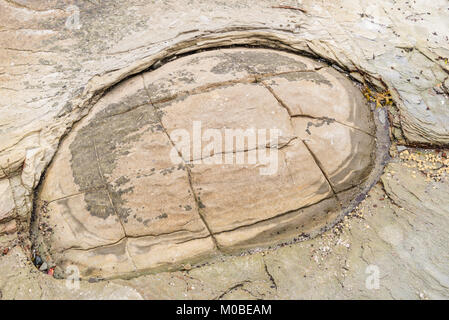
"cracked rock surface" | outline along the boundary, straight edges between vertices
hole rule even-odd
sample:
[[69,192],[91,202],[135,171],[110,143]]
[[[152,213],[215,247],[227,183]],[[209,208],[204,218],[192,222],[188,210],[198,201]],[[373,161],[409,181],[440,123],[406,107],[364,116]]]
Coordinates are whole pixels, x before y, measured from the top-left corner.
[[[242,1],[169,0],[151,2],[143,0],[80,1],[48,0],[0,0],[0,170],[0,299],[182,298],[244,299],[351,298],[424,299],[449,298],[447,240],[448,220],[447,204],[448,180],[449,109],[448,105],[449,11],[447,0],[394,0],[282,1],[282,5],[298,6],[306,11],[272,8],[280,4],[278,0]],[[307,71],[300,71],[302,78],[295,78],[281,63],[273,74],[256,60],[247,69],[234,67],[197,89],[193,82],[179,80],[186,90],[168,104],[164,99],[173,95],[171,79],[190,79],[190,74],[164,75],[159,65],[170,60],[174,66],[182,55],[195,51],[235,45],[282,49],[318,59],[393,99],[394,104],[377,111],[389,119],[393,147],[391,151],[392,163],[387,166],[379,184],[375,185],[362,203],[334,228],[312,239],[268,250],[259,248],[244,256],[217,255],[202,263],[184,263],[184,270],[145,275],[129,280],[81,281],[79,290],[69,288],[64,281],[38,271],[32,263],[30,228],[34,203],[45,221],[51,210],[37,201],[36,190],[49,163],[79,161],[85,155],[86,163],[98,169],[88,180],[73,172],[71,166],[59,168],[68,181],[48,192],[47,196],[56,199],[67,196],[67,206],[59,204],[60,213],[73,204],[80,220],[68,219],[77,232],[70,231],[67,222],[58,225],[66,234],[58,252],[84,255],[97,246],[108,256],[108,246],[118,245],[110,250],[120,271],[134,269],[149,261],[137,257],[131,262],[131,241],[146,241],[142,246],[161,250],[149,233],[145,237],[125,235],[126,227],[139,235],[143,225],[131,215],[126,226],[125,198],[130,196],[128,181],[108,172],[114,155],[100,133],[94,145],[73,144],[82,151],[73,158],[69,146],[82,119],[95,119],[95,109],[115,92],[118,98],[127,98],[118,88],[126,81],[128,88],[135,87],[133,110],[127,110],[127,102],[111,108],[112,113],[99,114],[96,123],[101,127],[122,113],[137,123],[146,123],[144,130],[151,126],[152,115],[140,113],[150,96],[161,109],[168,108],[179,98],[214,90],[213,83],[227,83],[223,90],[240,80],[239,86],[262,84],[285,110],[294,123],[292,133],[299,138],[281,140],[280,151],[291,148],[301,140],[328,128],[348,128],[339,132],[344,137],[353,131],[371,133],[370,128],[328,110],[325,116],[294,102],[308,98],[311,104],[319,103],[322,95],[303,96],[301,91],[290,92],[292,80],[310,91],[317,87],[305,78]],[[254,234],[243,228],[232,230],[249,247],[263,242],[265,229],[274,242],[278,232],[298,223],[269,217]],[[211,232],[200,227],[204,222],[185,214],[183,232],[158,233],[168,243],[181,242],[194,234],[202,244]],[[348,182],[345,173],[333,175],[332,164],[323,160],[321,166],[331,182],[342,181],[343,195]],[[126,132],[132,129],[124,122],[121,142],[129,143],[148,133],[138,131],[126,139]],[[170,181],[185,193],[185,176],[172,170]],[[320,63],[304,68],[332,79],[342,73],[327,73]],[[310,152],[322,152],[323,134],[309,141]],[[373,270],[379,270],[379,288],[368,289],[367,280]],[[237,248],[241,245],[219,235],[214,236],[222,245]],[[183,201],[186,214],[198,203],[188,195]],[[146,222],[164,228],[165,215],[161,214]],[[59,246],[58,241],[40,240],[44,252],[57,252],[43,245]],[[43,238],[57,231],[41,224],[39,233]],[[241,60],[241,53],[225,55],[238,67]],[[101,220],[108,233],[87,226]],[[154,136],[162,149],[167,135]],[[56,267],[54,275],[68,276],[64,269]],[[89,202],[96,215],[90,215],[83,204]],[[208,248],[199,246],[197,254],[207,252]],[[167,126],[179,118],[165,118]],[[159,84],[151,86],[158,71]],[[223,177],[204,176],[215,182]],[[68,234],[80,234],[81,242]],[[202,74],[200,65],[192,74]],[[150,68],[143,76],[132,78]]]
[[[307,237],[334,223],[351,202],[367,179],[374,165],[375,129],[371,111],[360,90],[348,79],[333,69],[307,58],[267,49],[221,49],[194,54],[166,64],[158,69],[135,76],[115,87],[99,100],[88,116],[78,123],[60,145],[59,150],[47,171],[38,195],[40,207],[36,211],[36,222],[52,231],[36,240],[42,256],[51,254],[54,264],[63,267],[73,264],[79,267],[83,276],[110,277],[137,274],[148,270],[174,268],[184,262],[225,251],[274,244],[300,236]],[[184,130],[189,140],[180,139],[175,130]],[[250,140],[250,131],[268,130]],[[202,134],[215,129],[213,139]],[[279,129],[279,136],[269,131]]]

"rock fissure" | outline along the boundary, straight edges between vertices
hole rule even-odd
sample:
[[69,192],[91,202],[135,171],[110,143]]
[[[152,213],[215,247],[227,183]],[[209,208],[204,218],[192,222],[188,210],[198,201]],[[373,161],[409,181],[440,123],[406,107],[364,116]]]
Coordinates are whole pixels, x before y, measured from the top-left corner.
[[142,81],[145,89],[152,105],[156,110],[155,114],[158,119],[159,123],[163,129],[164,132],[171,145],[177,152],[179,156],[182,160],[184,162],[190,189],[191,193],[194,198],[197,212],[199,216],[206,228],[214,243],[215,247],[219,250],[219,247],[206,220],[201,213],[201,206],[202,206],[194,189],[192,183],[191,171],[188,165],[184,160],[181,153],[177,148],[175,144],[172,140],[167,130],[164,126],[161,118],[157,111],[161,112],[152,101],[152,98],[147,88],[144,77],[142,75]]
[[281,150],[291,145],[292,141],[293,141],[299,138],[295,136],[296,137],[290,137],[285,141],[278,142],[278,144],[271,144],[271,141],[266,143],[265,145],[259,145],[253,148],[245,148],[241,150],[225,151],[210,154],[206,156],[202,156],[201,158],[195,158],[191,160],[187,160],[183,159],[184,160],[186,164],[194,164],[194,162],[196,162],[211,158],[215,156],[230,154],[244,153],[254,151],[265,149],[274,149]]
[[[278,97],[271,87],[264,83],[262,83],[265,88],[269,91],[278,102],[287,112],[290,118],[292,118],[292,112],[288,106]],[[301,113],[303,112],[301,111],[300,111]]]
[[323,166],[320,161],[314,153],[309,146],[305,141],[301,139],[302,143],[303,143],[314,160],[315,163],[318,167],[325,178],[331,189],[334,196],[337,196],[337,193],[334,188],[328,176],[325,171],[324,172]]
[[[371,133],[359,128],[355,126],[352,126],[348,124],[333,118],[323,117],[315,117],[310,115],[304,114],[296,114],[298,115],[293,115],[292,118],[308,118],[314,120],[322,121],[322,124],[329,124],[333,122],[335,122],[352,129],[357,130],[372,137],[375,137],[375,135]],[[310,133],[309,127],[313,126],[315,127],[318,125],[311,123],[308,127],[306,132]]]
[[[371,170],[372,137],[352,128],[355,123],[368,131],[372,128],[367,105],[361,93],[347,78],[320,62],[281,51],[256,48],[227,48],[196,53],[163,63],[159,67],[128,78],[105,93],[62,143],[51,167],[46,171],[39,197],[50,202],[36,211],[51,212],[43,215],[43,225],[52,225],[53,233],[42,239],[43,247],[55,253],[55,262],[61,264],[83,264],[82,273],[103,278],[115,278],[170,268],[221,253],[252,250],[256,246],[269,247],[313,237],[332,225],[362,197],[350,201],[364,186],[365,174]],[[231,128],[235,143],[223,150],[207,145],[203,155],[184,156],[185,147],[180,136],[188,136],[188,149],[199,137],[203,142],[212,134],[222,137]],[[264,128],[270,135],[267,141],[253,147],[249,135]],[[272,151],[259,156],[255,163],[246,163],[246,154],[264,148]],[[233,161],[212,165],[209,158],[221,156]],[[276,129],[280,136],[273,141],[271,129]],[[319,124],[328,118],[339,121],[330,121],[324,126]],[[311,116],[294,117],[297,112]],[[314,130],[310,130],[309,121],[314,121]]]
[[279,213],[269,218],[262,220],[258,220],[258,221],[251,224],[245,224],[244,226],[240,226],[233,229],[226,230],[214,233],[214,235],[218,235],[228,233],[230,233],[234,231],[241,230],[247,227],[255,226],[267,222],[274,221],[279,218],[286,216],[292,213],[294,213],[300,210],[309,208],[317,204],[323,203],[324,202],[335,197],[334,194],[323,199],[318,202],[311,205],[308,205],[290,210],[285,212]]
[[110,192],[109,188],[107,187],[107,183],[102,172],[100,161],[96,145],[95,140],[93,140],[93,145],[95,153],[97,166],[98,168],[98,172],[100,176],[101,179],[106,186],[106,192],[111,206],[114,211],[117,218],[122,228],[124,234],[126,237],[126,230],[121,217],[118,212],[113,202]]

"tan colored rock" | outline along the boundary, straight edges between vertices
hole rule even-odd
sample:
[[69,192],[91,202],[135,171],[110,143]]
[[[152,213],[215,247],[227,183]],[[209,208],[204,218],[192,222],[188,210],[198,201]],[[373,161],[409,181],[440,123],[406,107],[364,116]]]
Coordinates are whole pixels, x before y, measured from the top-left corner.
[[[218,142],[221,146],[221,152],[225,153],[255,149],[255,147],[264,147],[270,144],[272,138],[270,133],[266,133],[266,141],[259,142],[257,138],[252,146],[247,137],[242,138],[243,135],[250,135],[260,129],[265,130],[277,129],[281,132],[278,137],[279,141],[286,143],[294,137],[288,114],[266,88],[258,84],[237,83],[232,85],[221,87],[209,92],[196,94],[171,102],[157,106],[163,112],[162,122],[167,131],[178,146],[178,150],[182,150],[182,141],[176,141],[179,130],[185,130],[191,141],[190,155],[183,155],[184,160],[191,161],[209,157],[215,154],[208,146]],[[239,130],[243,132],[236,139],[234,144],[226,144],[226,137],[232,138],[232,130]],[[219,130],[220,134],[217,139],[214,135],[208,136],[208,129]],[[233,131],[238,135],[239,131]]]
[[75,265],[82,273],[83,278],[111,277],[119,275],[125,275],[137,271],[128,252],[128,239],[124,238],[118,242],[85,250],[73,249],[66,250],[62,255],[55,255],[58,260],[58,265],[64,269],[65,269],[70,265]]
[[[97,154],[94,147],[94,139],[90,136],[86,137],[78,142],[76,154],[71,152],[70,148],[78,132],[84,128],[93,119],[97,119],[97,126],[104,126],[97,128],[99,132],[105,133],[105,130],[111,129],[107,120],[112,118],[118,114],[124,113],[138,107],[149,103],[142,79],[138,77],[126,80],[112,90],[98,101],[95,108],[79,123],[74,128],[61,145],[50,166],[46,173],[46,178],[41,185],[40,199],[47,201],[51,201],[73,195],[90,190],[104,187],[105,183],[102,178],[98,170],[97,159]],[[96,169],[90,171],[88,176],[82,181],[75,182],[73,170],[70,164],[73,161],[78,161],[86,166],[89,165]],[[98,137],[97,131],[93,135]],[[107,139],[112,137],[106,134]]]
[[240,49],[222,49],[203,52],[190,56],[180,58],[153,71],[144,73],[143,76],[147,89],[154,103],[173,98],[181,93],[210,88],[223,83],[238,81],[251,82],[255,81],[254,75],[298,71],[313,70],[324,66],[324,64],[303,57],[290,55],[283,52],[261,49],[256,50]]
[[321,68],[325,66],[325,64],[315,60],[310,59],[297,55],[293,55],[285,52],[266,49],[243,49],[237,48],[235,49],[223,49],[222,52],[231,60],[227,62],[227,68],[232,68],[232,70],[246,70],[251,74],[256,75],[258,78],[264,75],[279,74],[290,72],[296,72],[313,71]]
[[[262,0],[247,5],[238,1],[194,1],[160,2],[128,0],[104,8],[96,1],[69,1],[80,10],[81,25],[74,29],[67,26],[67,19],[71,14],[67,2],[40,0],[0,1],[1,36],[0,41],[0,169],[0,178],[13,172],[19,174],[25,159],[29,165],[24,180],[28,186],[36,186],[41,174],[57,149],[59,141],[73,124],[88,112],[95,99],[90,100],[92,94],[109,88],[120,80],[149,67],[158,59],[208,47],[243,45],[266,46],[313,54],[349,71],[358,79],[367,81],[389,90],[393,94],[400,117],[400,128],[395,128],[398,137],[402,135],[410,142],[434,145],[449,145],[447,88],[445,93],[440,90],[443,82],[447,84],[448,28],[449,13],[446,0],[434,0],[431,6],[424,0],[405,6],[403,2],[379,1],[371,2],[347,0],[318,2],[311,0],[303,0],[300,5],[308,12],[272,8],[273,1]],[[268,268],[278,282],[280,297],[297,298],[447,298],[444,278],[438,283],[444,273],[444,253],[445,219],[435,221],[434,209],[423,217],[422,203],[412,204],[417,217],[409,227],[409,210],[391,209],[376,210],[371,220],[382,231],[388,218],[395,217],[393,222],[413,241],[396,247],[397,251],[391,254],[391,245],[372,240],[377,236],[361,223],[358,232],[352,231],[355,250],[348,252],[350,265],[330,264],[330,270],[350,270],[349,278],[340,277],[331,272],[312,268],[312,277],[302,257],[308,256],[309,248],[279,254]],[[88,285],[80,292],[68,291],[62,280],[58,282],[44,275],[34,273],[7,255],[2,265],[0,279],[2,296],[8,298],[67,298],[139,297],[136,293],[103,283]],[[379,264],[383,273],[381,290],[366,290],[363,268],[369,263]],[[14,197],[24,222],[31,215],[33,190],[18,192],[19,177],[15,180]],[[406,177],[413,173],[409,171],[395,178],[398,186],[409,186],[411,198],[404,192],[394,200],[413,198],[414,190]],[[444,206],[444,193],[433,191],[421,198]],[[173,287],[170,296],[191,297],[183,282]],[[422,253],[432,250],[433,256],[423,265]],[[236,270],[230,277],[243,274],[244,264],[237,268],[227,265]],[[211,298],[226,293],[228,287],[224,287]],[[433,272],[440,261],[443,273]],[[347,261],[335,254],[335,261]],[[241,283],[231,282],[229,289]],[[160,287],[167,287],[166,277]],[[446,190],[437,186],[437,191]],[[237,278],[243,282],[248,278]],[[157,296],[162,290],[155,290]]]
[[212,237],[196,238],[197,235],[190,234],[187,232],[180,232],[181,236],[178,234],[156,237],[129,238],[129,251],[138,271],[173,269],[180,268],[183,263],[187,261],[195,262],[213,254],[216,248]]
[[[195,199],[192,193],[185,165],[173,163],[169,156],[173,148],[166,134],[162,131],[152,132],[145,132],[128,150],[128,154],[124,158],[119,158],[113,171],[107,178],[111,183],[115,191],[121,218],[127,236],[133,237],[140,236],[151,236],[155,237],[166,234],[188,232],[194,237],[203,237],[208,235],[207,229],[198,214]],[[175,161],[181,161],[178,155]]]
[[[249,49],[226,49],[195,54],[166,64],[155,70],[128,79],[107,93],[65,139],[47,172],[39,194],[40,205],[38,212],[42,235],[37,238],[44,256],[50,255],[55,263],[64,266],[76,263],[85,277],[115,277],[176,268],[219,252],[271,245],[296,238],[306,238],[317,234],[333,223],[362,188],[362,184],[371,171],[375,146],[373,137],[362,130],[372,131],[373,126],[367,105],[361,100],[361,93],[345,77],[331,76],[335,71],[322,71],[322,64],[306,58],[271,50]],[[309,109],[320,111],[312,118],[303,114],[292,114],[290,105],[295,103],[300,91]],[[270,77],[289,80],[283,86],[292,86],[276,94],[278,86],[257,81]],[[334,105],[324,106],[321,100],[312,98],[322,90],[326,95],[338,94]],[[354,186],[354,193],[337,194]],[[325,116],[326,109],[340,121]],[[296,83],[298,74],[305,77],[300,84]],[[53,231],[45,232],[47,224]]]
[[230,82],[243,79],[246,81],[254,81],[254,77],[250,77],[248,71],[232,64],[228,62],[229,59],[223,50],[213,50],[204,52],[194,55],[180,58],[153,71],[144,73],[143,78],[147,89],[153,103],[162,101],[173,98],[183,92],[189,92],[199,88],[204,89],[222,83],[229,81]]
[[11,234],[17,231],[17,225],[16,220],[12,220],[0,225],[0,235],[9,234]]
[[0,180],[0,221],[9,217],[15,207],[15,205],[12,192],[9,181],[8,179],[2,179],[4,180]]
[[364,132],[336,122],[329,119],[312,119],[299,117],[293,119],[296,134],[302,139],[317,160],[324,173],[329,180],[336,193],[361,184],[368,175],[373,164],[373,151],[375,146],[375,142],[374,138]]
[[87,249],[116,242],[125,236],[124,232],[116,213],[111,203],[107,190],[101,189],[100,190],[72,196],[50,202],[41,212],[48,212],[42,220],[45,220],[53,230],[48,240],[52,251],[58,252],[72,248]]
[[278,244],[288,238],[298,240],[304,237],[306,238],[310,235],[314,235],[322,230],[323,226],[332,223],[340,212],[338,203],[335,198],[328,198],[321,201],[317,204],[311,207],[286,212],[266,221],[262,221],[250,226],[243,226],[235,230],[222,232],[215,235],[218,244],[224,249],[229,248],[233,250],[239,249],[250,248],[256,246],[268,246]]
[[202,212],[213,233],[217,233],[231,230],[275,217],[296,209],[314,204],[325,198],[332,196],[331,190],[325,178],[316,164],[313,158],[301,141],[295,140],[290,145],[279,151],[276,172],[270,175],[260,175],[261,164],[249,165],[227,164],[215,166],[204,164],[193,165],[192,174],[192,184],[203,207]]
[[355,128],[361,129],[369,134],[374,134],[374,129],[371,112],[367,103],[360,90],[349,81],[346,76],[329,67],[323,68],[316,72],[301,72],[285,74],[263,80],[263,83],[271,88],[274,93],[287,108],[291,116],[308,116],[314,118],[320,118],[324,117],[332,119]]

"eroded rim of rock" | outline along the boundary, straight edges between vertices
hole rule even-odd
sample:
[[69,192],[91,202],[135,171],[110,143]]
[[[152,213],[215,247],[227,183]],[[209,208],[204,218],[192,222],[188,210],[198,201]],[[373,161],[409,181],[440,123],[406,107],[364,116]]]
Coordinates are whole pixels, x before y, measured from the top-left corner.
[[[56,265],[76,264],[84,276],[113,277],[176,268],[186,262],[195,262],[217,253],[273,245],[293,239],[306,238],[320,233],[353,208],[379,176],[386,147],[379,151],[379,133],[385,125],[386,118],[376,118],[358,88],[344,75],[324,64],[298,55],[266,49],[245,49],[238,48],[208,51],[187,56],[168,63],[156,70],[137,75],[121,83],[106,94],[74,128],[62,143],[40,186],[36,209],[35,244],[42,256]],[[224,138],[227,129],[277,129],[281,131],[277,141],[267,139],[250,146],[248,139],[241,146],[221,144],[221,152],[195,152],[195,147],[183,145],[176,132],[181,129],[190,137],[195,137],[194,121],[201,124],[203,132],[219,133]],[[278,156],[276,172],[270,175],[259,174],[261,169],[270,167],[269,163],[250,163],[249,156],[275,151]],[[239,156],[249,161],[237,165]]]

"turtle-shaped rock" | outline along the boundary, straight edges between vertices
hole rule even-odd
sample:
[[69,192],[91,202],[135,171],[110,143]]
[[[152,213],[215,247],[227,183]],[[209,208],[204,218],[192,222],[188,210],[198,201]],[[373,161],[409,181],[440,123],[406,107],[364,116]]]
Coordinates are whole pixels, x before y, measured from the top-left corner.
[[359,89],[344,75],[323,63],[289,53],[263,49],[234,48],[201,52],[179,58],[151,71],[131,77],[108,91],[62,142],[40,186],[36,210],[39,223],[51,228],[51,232],[41,234],[37,244],[56,264],[62,266],[73,264],[79,267],[83,276],[111,277],[179,267],[183,263],[195,261],[216,253],[271,245],[316,234],[334,223],[359,193],[373,167],[375,144],[375,127],[370,109]]

